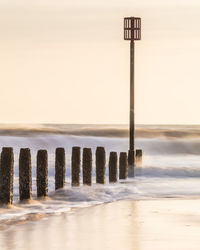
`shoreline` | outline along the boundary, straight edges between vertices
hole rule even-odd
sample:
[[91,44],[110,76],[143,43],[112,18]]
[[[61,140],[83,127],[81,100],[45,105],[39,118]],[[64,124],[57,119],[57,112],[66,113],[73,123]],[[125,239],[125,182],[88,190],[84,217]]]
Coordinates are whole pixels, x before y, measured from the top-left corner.
[[0,233],[4,231],[12,230],[13,227],[30,223],[41,220],[50,218],[54,216],[59,216],[64,214],[69,215],[79,213],[79,211],[85,210],[99,206],[124,202],[143,202],[160,201],[164,201],[168,200],[169,202],[175,200],[185,200],[189,201],[200,200],[200,196],[183,197],[179,196],[175,197],[172,197],[168,196],[170,197],[143,198],[143,199],[139,198],[134,200],[128,199],[112,201],[105,202],[87,205],[82,207],[81,206],[73,207],[75,206],[69,207],[65,211],[45,212],[44,211],[32,212],[23,213],[18,215],[17,212],[20,212],[20,210],[27,209],[34,209],[34,205],[38,206],[39,205],[43,206],[42,205],[41,201],[51,201],[50,197],[43,199],[33,199],[20,202],[16,203],[12,205],[6,205],[0,206],[0,214],[4,214],[8,212],[10,212],[9,214],[15,215],[16,213],[16,217],[13,216],[13,218],[0,220]]
[[[79,211],[91,208],[98,206],[101,206],[109,204],[114,204],[120,202],[144,202],[153,201],[180,200],[188,200],[186,201],[200,200],[200,196],[195,195],[197,196],[185,197],[180,196],[174,197],[162,197],[148,198],[128,199],[120,200],[104,202],[100,203],[92,204],[81,207],[81,206],[72,207],[68,207],[65,211],[45,212],[44,211],[38,212],[23,213],[21,216],[19,215],[10,219],[4,219],[0,220],[0,233],[3,231],[10,230],[10,228],[20,225],[26,224],[35,221],[39,221],[46,217],[59,216],[63,214],[65,214],[69,215],[78,213]],[[11,212],[8,214],[13,214],[13,215],[23,209],[33,209],[35,204],[36,206],[40,205],[42,206],[42,201],[51,201],[50,197],[43,199],[33,199],[15,203],[11,205],[6,205],[0,206],[0,214],[3,214],[7,212]]]
[[178,250],[199,249],[200,240],[199,236],[200,216],[200,198],[188,199],[166,198],[162,199],[129,201],[119,201],[97,205],[85,208],[80,208],[73,211],[60,214],[47,216],[40,220],[32,221],[19,225],[13,226],[4,231],[0,231],[0,249],[14,250],[23,249],[27,249],[31,250],[36,249],[48,250],[53,249],[61,249],[80,250],[84,249],[91,250],[113,249],[118,250],[124,249],[129,250],[161,250],[170,249]]

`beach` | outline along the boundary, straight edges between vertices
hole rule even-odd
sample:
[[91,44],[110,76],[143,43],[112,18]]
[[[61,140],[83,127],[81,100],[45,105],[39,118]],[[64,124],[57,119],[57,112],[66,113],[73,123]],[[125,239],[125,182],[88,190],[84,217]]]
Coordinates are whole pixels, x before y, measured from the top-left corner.
[[0,232],[0,249],[4,250],[31,250],[35,249],[40,250],[62,249],[79,250],[93,250],[112,249],[119,250],[123,249],[130,250],[184,250],[199,249],[200,241],[199,233],[200,219],[200,199],[167,199],[131,201],[121,201],[103,204],[85,208],[76,209],[71,212],[63,213],[58,215],[48,216],[36,221],[30,221],[20,225],[11,226],[8,230],[4,230]]
[[[128,145],[128,138],[124,135],[128,131],[126,126],[109,125],[105,126],[95,125],[79,125],[73,126],[73,131],[71,125],[31,125],[27,128],[15,126],[7,130],[1,124],[0,129],[0,147],[13,147],[14,153],[14,181],[13,204],[9,209],[0,208],[0,250],[11,250],[56,249],[84,250],[120,249],[130,250],[163,250],[167,249],[182,250],[199,249],[200,241],[199,237],[200,211],[200,136],[200,126],[138,126],[136,132],[136,148],[141,148],[143,152],[142,166],[135,166],[135,178],[130,177],[125,180],[119,180],[115,183],[109,183],[109,173],[108,169],[109,153],[114,150],[118,155],[122,152],[126,152]],[[71,187],[71,154],[72,146],[81,146],[81,151],[87,147],[92,148],[93,158],[92,186],[83,185],[81,172],[79,187]],[[32,174],[32,199],[28,202],[19,202],[19,153],[21,148],[30,148],[31,152]],[[37,199],[36,164],[36,156],[39,149],[46,149],[48,153],[48,197],[41,199]],[[66,151],[66,165],[65,188],[55,190],[55,151],[57,147],[63,147]],[[105,147],[106,155],[106,185],[96,184],[95,151],[97,146]]]
[[105,1],[21,0],[1,0],[1,40],[1,78],[0,107],[1,111],[0,126],[0,250],[193,250],[200,249],[200,120],[198,114],[200,101],[199,94],[199,66],[200,36],[198,24],[200,20],[199,9],[200,2],[196,0],[174,1],[161,0]]

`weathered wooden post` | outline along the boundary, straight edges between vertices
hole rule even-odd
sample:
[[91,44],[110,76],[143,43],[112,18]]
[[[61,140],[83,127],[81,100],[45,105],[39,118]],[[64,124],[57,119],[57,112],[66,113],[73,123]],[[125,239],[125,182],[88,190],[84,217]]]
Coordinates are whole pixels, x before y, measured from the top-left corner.
[[9,147],[3,147],[2,149],[0,163],[0,204],[5,205],[7,205],[12,204],[13,200],[13,175],[14,161],[14,157],[13,148]]
[[104,147],[97,147],[96,152],[96,183],[103,184],[105,184],[105,171],[106,159],[106,155]]
[[38,197],[47,196],[48,194],[48,155],[47,150],[39,150],[37,154],[37,195]]
[[73,147],[72,150],[72,186],[79,186],[80,184],[80,159],[81,161],[80,156],[80,147]]
[[142,149],[136,149],[136,166],[142,166]]
[[117,153],[115,152],[110,152],[109,161],[109,182],[117,182]]
[[128,153],[128,165],[130,166],[134,166],[135,160],[135,152],[133,150],[129,150]]
[[66,172],[65,163],[65,149],[63,148],[56,148],[56,152],[55,165],[55,189],[63,188],[65,185],[65,170]]
[[83,184],[90,185],[92,184],[92,152],[91,148],[84,148],[83,151]]
[[128,164],[127,154],[126,152],[122,152],[120,153],[119,164],[119,179],[125,179],[127,178]]
[[135,151],[131,150],[129,150],[128,153],[128,177],[134,177],[135,175]]
[[31,199],[32,195],[32,176],[31,157],[31,153],[29,148],[22,148],[20,149],[19,162],[19,190],[20,200],[22,200]]

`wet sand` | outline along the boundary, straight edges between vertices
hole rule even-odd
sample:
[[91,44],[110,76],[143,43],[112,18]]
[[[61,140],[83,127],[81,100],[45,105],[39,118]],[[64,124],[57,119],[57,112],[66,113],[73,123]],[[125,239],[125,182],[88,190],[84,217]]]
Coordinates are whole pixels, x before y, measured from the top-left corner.
[[0,250],[16,250],[20,249],[29,250],[60,250],[64,249],[75,250],[108,250],[106,249],[121,250],[187,250],[200,249],[200,200],[196,199],[187,200],[169,199],[162,199],[160,200],[130,201],[122,201],[85,208],[79,209],[71,213],[49,216],[41,220],[26,223],[22,225],[13,226],[6,230],[0,232]]

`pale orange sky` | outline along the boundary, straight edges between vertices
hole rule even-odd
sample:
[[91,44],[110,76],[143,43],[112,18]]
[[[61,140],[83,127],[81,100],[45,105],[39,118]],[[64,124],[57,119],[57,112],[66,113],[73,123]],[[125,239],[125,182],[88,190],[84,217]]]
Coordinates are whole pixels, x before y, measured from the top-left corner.
[[22,0],[0,0],[0,101],[0,123],[16,122],[25,123],[38,123],[42,122],[55,123],[128,123],[129,113],[129,42],[123,40],[123,16],[140,16],[142,20],[142,40],[136,43],[136,123],[141,124],[163,123],[184,124],[200,124],[200,72],[199,68],[200,48],[200,0],[98,0]]

